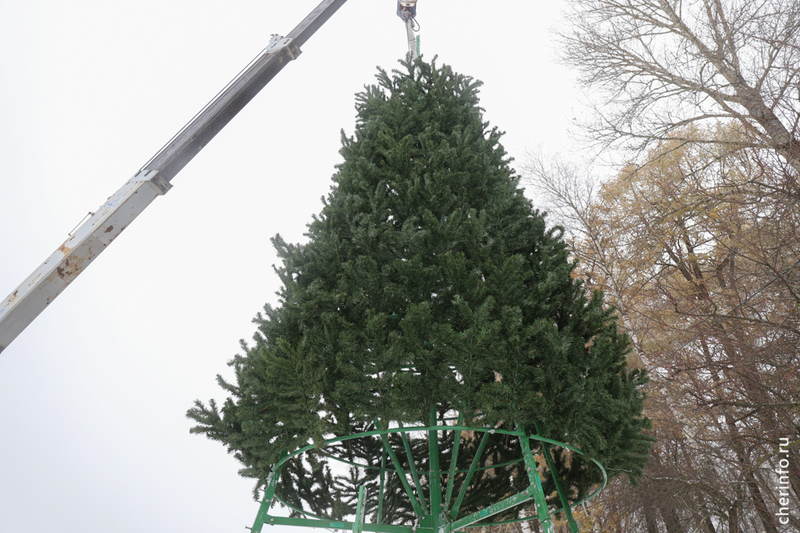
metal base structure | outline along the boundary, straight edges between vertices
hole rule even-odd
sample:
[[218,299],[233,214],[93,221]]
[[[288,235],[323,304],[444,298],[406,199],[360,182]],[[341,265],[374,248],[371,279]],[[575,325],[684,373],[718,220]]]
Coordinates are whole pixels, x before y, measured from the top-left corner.
[[[285,453],[272,469],[251,533],[261,533],[264,525],[288,525],[358,532],[366,531],[388,533],[449,533],[471,527],[480,527],[538,519],[545,533],[554,533],[553,514],[563,513],[572,533],[578,533],[578,527],[571,510],[594,497],[606,486],[608,480],[606,470],[598,461],[591,460],[602,473],[603,481],[598,488],[585,498],[570,504],[566,492],[559,481],[550,452],[552,446],[565,448],[583,456],[580,450],[570,445],[527,432],[519,424],[515,430],[463,426],[463,417],[439,420],[433,412],[427,426],[390,427],[386,424],[377,424],[387,428],[326,440],[322,445],[309,445],[291,453]],[[359,487],[356,511],[352,522],[335,520],[313,515],[291,506],[277,496],[276,492],[284,464],[306,452],[323,450],[327,446],[354,439],[380,436],[383,443],[380,472],[380,484],[377,496],[376,523],[365,522],[366,486]],[[458,518],[460,508],[475,472],[524,461],[529,483],[527,489],[496,502],[474,513]],[[385,482],[386,475],[398,475],[417,517],[414,525],[381,524]],[[491,434],[504,434],[519,438],[522,457],[503,465],[481,466],[482,455]],[[538,441],[538,450],[553,478],[561,506],[555,509],[549,510],[539,473],[539,466],[529,444],[531,440]],[[407,434],[427,432],[430,471],[417,472],[408,443]],[[462,432],[470,432],[472,436],[483,434],[469,470],[456,470]],[[450,470],[439,471],[439,445],[438,432],[455,431]],[[536,515],[498,522],[488,521],[493,516],[528,502],[533,502]],[[408,459],[408,471],[403,469],[396,450],[389,443],[390,434],[400,434]],[[284,517],[270,514],[270,509],[277,501],[301,517]],[[465,474],[458,494],[453,497],[455,474]],[[427,476],[429,483],[427,500],[419,476]],[[354,466],[351,462],[328,455],[332,459]]]

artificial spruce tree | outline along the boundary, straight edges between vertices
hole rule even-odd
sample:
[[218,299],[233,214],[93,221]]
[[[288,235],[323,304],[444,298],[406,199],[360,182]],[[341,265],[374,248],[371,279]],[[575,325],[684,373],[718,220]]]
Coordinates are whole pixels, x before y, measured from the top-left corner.
[[[580,447],[587,456],[604,464],[611,476],[624,473],[635,480],[647,459],[649,440],[643,433],[649,422],[641,416],[645,373],[626,368],[629,339],[618,331],[613,312],[604,306],[601,293],[586,294],[558,228],[547,228],[543,217],[524,196],[500,142],[501,133],[483,120],[477,97],[480,81],[419,60],[391,74],[379,70],[378,83],[357,95],[357,121],[354,136],[342,138],[341,163],[321,213],[308,225],[308,243],[296,245],[273,239],[283,263],[276,270],[283,284],[278,308],[269,306],[255,319],[258,329],[252,345],[243,344],[243,353],[232,360],[235,382],[218,381],[230,396],[222,406],[197,402],[187,415],[198,423],[194,430],[222,443],[243,463],[242,475],[257,479],[257,492],[282,453],[335,436],[366,431],[390,423],[426,423],[430,414],[462,413],[471,424],[497,428],[523,426],[540,435]],[[352,514],[358,485],[374,487],[383,446],[379,437],[338,444],[327,450],[373,468],[333,475],[323,454],[289,464],[281,473],[283,498],[318,515]],[[527,485],[523,464],[515,463],[502,475],[485,470],[475,477],[462,511],[471,512]],[[580,455],[555,453],[556,470],[574,498],[582,495],[601,478]],[[415,514],[402,497],[399,481],[388,481],[383,521],[408,522]],[[486,447],[486,462],[499,465],[521,448],[517,439],[495,435]],[[446,470],[453,434],[440,442],[442,469]],[[478,442],[462,436],[462,449],[475,448]],[[402,450],[401,436],[391,435],[391,444]],[[429,458],[414,465],[424,475]],[[423,442],[410,440],[405,445],[422,448]],[[545,493],[553,481],[545,474]]]

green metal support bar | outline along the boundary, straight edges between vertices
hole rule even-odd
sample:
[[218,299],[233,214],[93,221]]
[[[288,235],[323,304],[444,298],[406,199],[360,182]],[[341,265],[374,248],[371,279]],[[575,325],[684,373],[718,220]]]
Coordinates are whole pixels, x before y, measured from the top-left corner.
[[462,502],[466,494],[469,485],[479,463],[482,454],[488,442],[490,433],[486,432],[484,435],[474,457],[469,470],[466,475],[458,496],[450,512],[450,515],[454,520],[457,516]]
[[[461,430],[455,430],[454,438],[453,451],[452,451],[450,468],[448,474],[446,496],[445,495],[444,508],[446,512],[449,508],[455,479],[461,436]],[[461,426],[463,422],[463,414],[459,413],[457,425]]]
[[281,467],[278,467],[272,471],[268,479],[267,487],[265,489],[264,496],[252,528],[251,529],[251,533],[260,533],[265,522],[269,517],[269,511],[273,501],[278,482],[280,478]]
[[[551,455],[551,450],[550,445],[546,442],[542,442],[543,451],[549,471],[554,482],[564,512],[566,516],[571,533],[579,533],[578,526],[573,517],[567,495],[563,488],[560,481],[555,463]],[[535,426],[537,434],[541,435],[541,429],[539,423],[536,421]]]
[[379,485],[378,504],[376,522],[378,524],[382,523],[383,510],[383,506],[385,486],[386,462],[386,452],[382,450],[381,457],[381,463],[379,481]]
[[554,529],[546,501],[540,478],[538,474],[536,463],[530,448],[530,440],[523,426],[517,425],[520,437],[521,447],[526,468],[531,485],[528,489],[532,491],[536,505],[538,518],[545,533],[554,533]]
[[422,507],[413,492],[406,478],[406,474],[401,465],[396,455],[392,449],[388,441],[387,435],[383,434],[381,436],[386,451],[393,462],[397,474],[409,498],[415,513],[418,517],[422,517],[424,514]]
[[[281,525],[305,527],[318,528],[332,530],[352,531],[354,524],[350,522],[339,522],[326,519],[314,519],[302,518],[280,517],[269,517],[269,525]],[[437,533],[433,529],[421,526],[416,528],[415,532],[411,526],[397,526],[393,525],[364,523],[362,532],[395,533]]]
[[353,525],[352,533],[361,533],[364,525],[365,503],[366,491],[366,487],[362,485],[359,489],[355,519]]
[[[442,502],[441,479],[439,455],[438,436],[439,432],[436,430],[428,430],[429,456],[429,466],[430,470],[429,475],[431,523],[431,527],[438,531],[442,518]],[[436,409],[432,409],[429,418],[429,426],[433,427],[437,426],[437,414]]]
[[[523,503],[532,499],[531,491],[529,488],[526,492],[522,492],[493,504],[488,507],[453,522],[447,524],[445,531],[449,533],[456,530],[470,525]],[[553,533],[551,528],[547,533]]]
[[[423,514],[427,514],[427,503],[424,498],[424,494],[414,460],[414,459],[406,432],[401,433],[401,437],[409,464],[410,473],[414,482],[423,512]],[[400,425],[401,429],[403,427],[401,423]]]

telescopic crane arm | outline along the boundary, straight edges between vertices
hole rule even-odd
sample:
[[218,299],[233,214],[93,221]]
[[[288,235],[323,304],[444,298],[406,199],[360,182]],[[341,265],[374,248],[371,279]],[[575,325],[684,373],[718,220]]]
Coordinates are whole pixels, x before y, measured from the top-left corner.
[[94,213],[79,226],[57,250],[0,304],[0,353],[12,342],[156,197],[164,194],[172,187],[171,180],[288,62],[298,57],[301,47],[347,0],[323,0],[308,16],[285,37],[273,36],[268,46],[233,80],[128,181]]

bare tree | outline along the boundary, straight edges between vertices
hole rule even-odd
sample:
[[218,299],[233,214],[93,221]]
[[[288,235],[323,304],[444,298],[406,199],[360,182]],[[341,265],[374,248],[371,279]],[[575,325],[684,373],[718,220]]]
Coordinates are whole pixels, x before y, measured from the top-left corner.
[[742,124],[748,135],[736,143],[774,150],[795,170],[795,180],[800,170],[800,3],[796,0],[571,0],[570,27],[561,34],[564,60],[580,72],[580,81],[592,90],[597,120],[590,125],[591,138],[606,145],[622,140],[630,147],[642,148],[653,141],[682,140],[705,142],[709,140],[686,138],[686,124],[702,122],[736,121]]
[[[573,165],[532,157],[524,172],[534,189],[572,236],[573,250],[590,285],[603,290],[617,306],[625,328],[634,340],[637,358],[651,371],[650,398],[645,412],[653,421],[653,433],[658,439],[639,487],[618,484],[602,495],[596,511],[604,522],[617,521],[620,531],[736,533],[746,531],[778,533],[772,486],[774,435],[795,435],[800,421],[800,199],[786,192],[786,176],[774,173],[774,164],[762,161],[764,150],[729,150],[743,133],[735,123],[713,128],[687,127],[675,135],[706,142],[667,141],[656,143],[646,154],[648,166],[629,165],[615,178],[596,186]],[[789,477],[794,493],[800,494],[800,457],[792,451]]]

